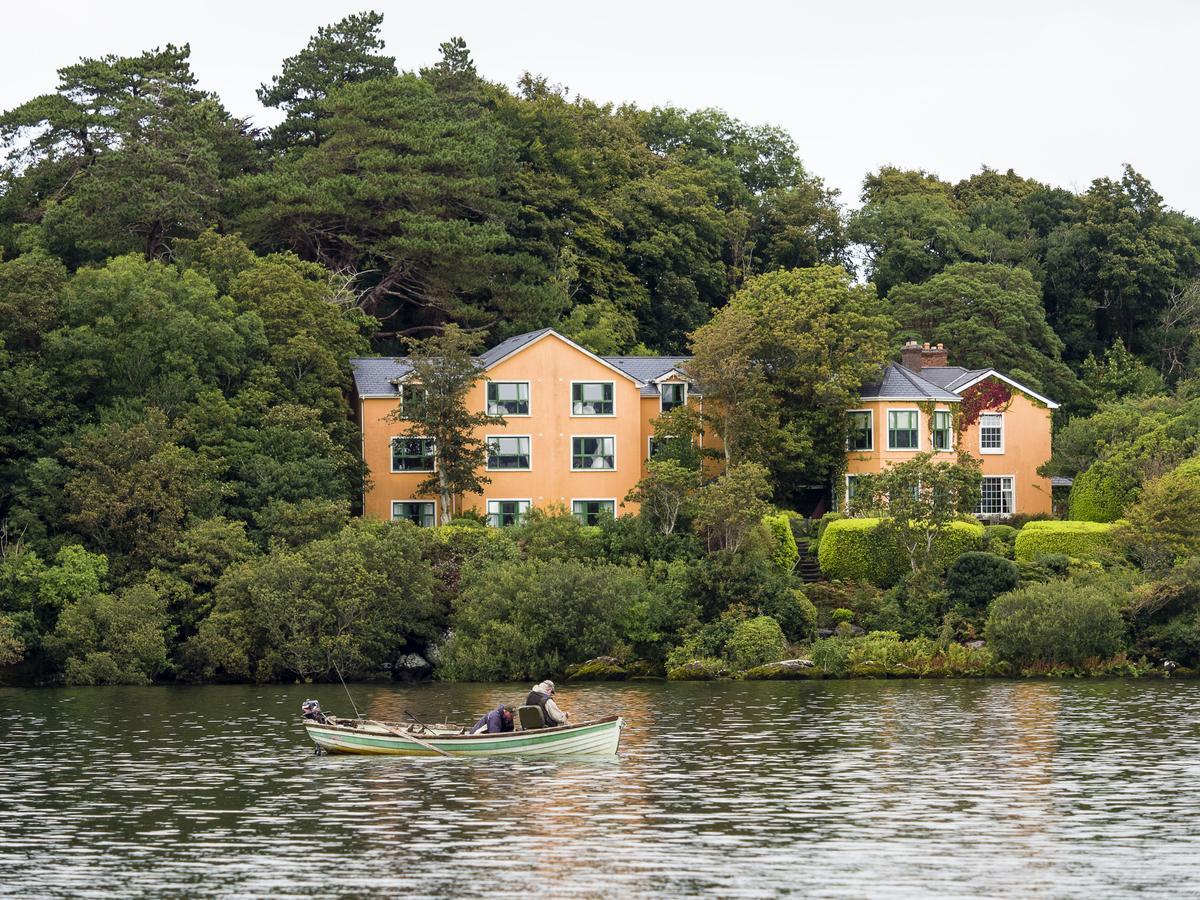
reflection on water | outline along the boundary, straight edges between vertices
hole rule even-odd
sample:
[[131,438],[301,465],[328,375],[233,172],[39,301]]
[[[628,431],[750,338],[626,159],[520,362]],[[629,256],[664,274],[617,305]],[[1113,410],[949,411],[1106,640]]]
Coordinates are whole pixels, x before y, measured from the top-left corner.
[[[564,687],[559,698],[577,720],[619,711],[630,720],[619,758],[607,760],[429,759],[312,756],[295,721],[301,699],[316,693],[327,708],[348,712],[344,693],[332,687],[103,688],[42,691],[0,689],[0,893],[71,896],[458,895],[646,896],[711,892],[725,897],[775,894],[1005,896],[1190,892],[1200,871],[1200,766],[1193,751],[1200,736],[1200,682],[888,682],[695,685],[650,683]],[[421,719],[470,721],[499,702],[519,702],[528,686],[354,687],[357,704],[373,716],[400,719],[407,708]]]

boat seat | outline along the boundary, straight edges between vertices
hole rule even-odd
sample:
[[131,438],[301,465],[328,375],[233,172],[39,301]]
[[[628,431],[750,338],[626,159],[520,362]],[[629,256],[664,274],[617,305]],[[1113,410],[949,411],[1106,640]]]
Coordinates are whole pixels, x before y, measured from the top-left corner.
[[534,705],[525,705],[518,708],[517,712],[521,730],[530,730],[544,728],[546,725],[541,707]]

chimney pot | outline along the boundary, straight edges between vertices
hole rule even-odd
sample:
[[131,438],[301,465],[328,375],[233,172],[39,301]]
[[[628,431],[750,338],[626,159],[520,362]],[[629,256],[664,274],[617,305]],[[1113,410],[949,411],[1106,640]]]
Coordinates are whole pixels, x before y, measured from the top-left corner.
[[936,347],[931,347],[928,343],[922,348],[921,355],[921,360],[922,368],[941,367],[948,365],[948,352],[940,342]]

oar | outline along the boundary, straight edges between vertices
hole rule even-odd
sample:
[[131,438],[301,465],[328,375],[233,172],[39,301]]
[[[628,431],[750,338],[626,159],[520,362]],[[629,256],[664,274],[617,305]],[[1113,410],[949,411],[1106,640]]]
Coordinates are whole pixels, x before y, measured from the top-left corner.
[[388,732],[394,735],[414,742],[436,753],[449,758],[450,754],[440,749],[410,732],[402,732],[393,728],[385,723],[375,720],[366,720],[368,724],[379,726]]

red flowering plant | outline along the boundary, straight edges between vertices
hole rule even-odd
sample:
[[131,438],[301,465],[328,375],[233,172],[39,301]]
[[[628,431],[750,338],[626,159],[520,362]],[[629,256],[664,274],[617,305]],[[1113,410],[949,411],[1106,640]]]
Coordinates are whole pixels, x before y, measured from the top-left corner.
[[963,392],[959,410],[960,420],[960,430],[964,430],[977,422],[981,413],[991,410],[1005,410],[1012,401],[1013,392],[1009,386],[997,379],[988,378]]

